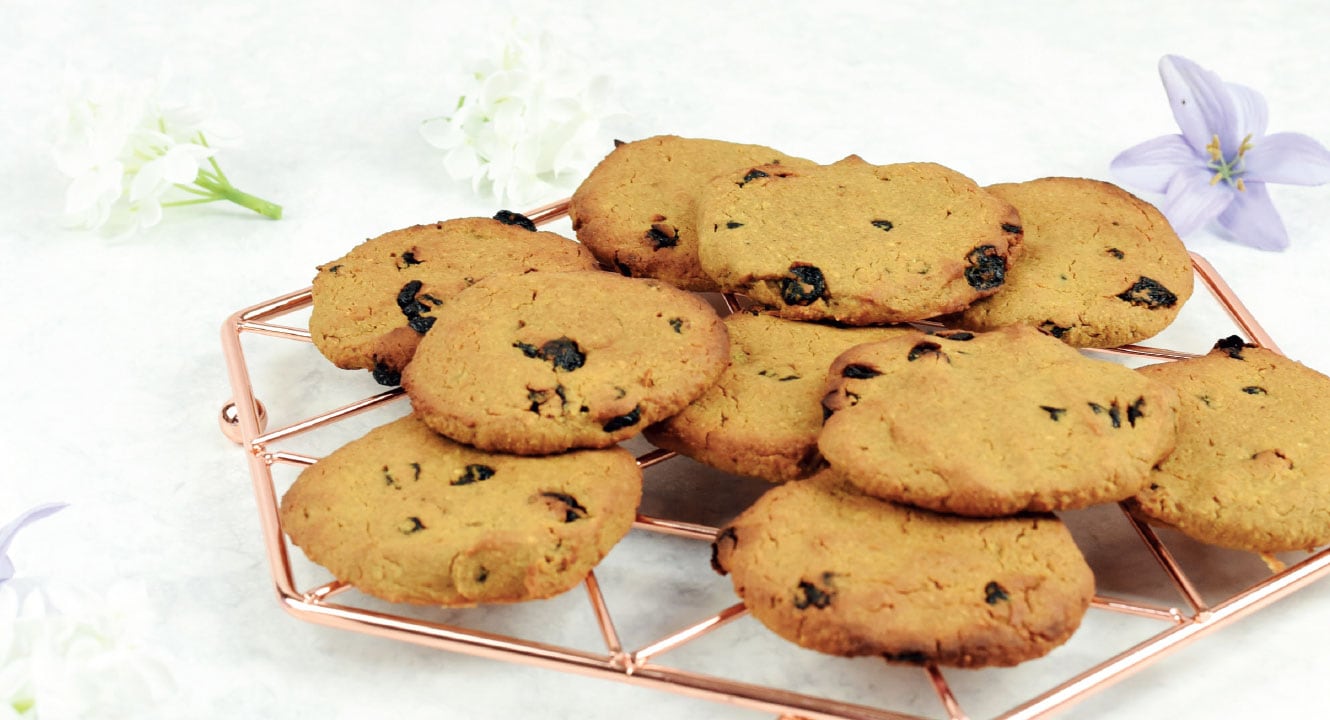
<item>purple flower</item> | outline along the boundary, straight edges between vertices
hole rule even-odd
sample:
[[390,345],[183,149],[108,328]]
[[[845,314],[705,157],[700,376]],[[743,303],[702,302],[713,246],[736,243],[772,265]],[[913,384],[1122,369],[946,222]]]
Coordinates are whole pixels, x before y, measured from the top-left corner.
[[17,533],[29,524],[54,513],[66,507],[66,503],[51,503],[37,506],[21,514],[8,524],[0,528],[0,585],[14,576],[15,569],[7,554],[9,546]]
[[1112,160],[1111,167],[1127,184],[1165,195],[1160,208],[1180,236],[1186,236],[1215,218],[1240,243],[1266,250],[1281,250],[1288,246],[1287,232],[1269,196],[1265,183],[1316,185],[1330,182],[1330,152],[1317,141],[1300,133],[1265,134],[1268,119],[1265,99],[1251,88],[1223,81],[1218,75],[1185,58],[1171,55],[1162,58],[1159,65],[1160,75],[1181,134],[1161,136],[1127,149]]

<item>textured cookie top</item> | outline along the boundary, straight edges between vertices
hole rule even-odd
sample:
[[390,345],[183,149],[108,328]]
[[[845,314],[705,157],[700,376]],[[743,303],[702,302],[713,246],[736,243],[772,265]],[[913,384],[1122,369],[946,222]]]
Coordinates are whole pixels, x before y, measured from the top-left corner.
[[841,355],[831,367],[824,406],[830,414],[818,442],[825,459],[869,494],[935,510],[973,516],[998,516],[1022,511],[1069,509],[1128,498],[1147,484],[1151,467],[1173,448],[1178,400],[1174,390],[1131,369],[1086,357],[1065,344],[1030,327],[1016,326],[987,333],[954,332],[929,336],[921,333],[856,347]]
[[1144,367],[1139,372],[1175,388],[1181,397],[1177,448],[1151,477],[1150,483],[1135,499],[1141,511],[1207,543],[1261,552],[1307,549],[1330,543],[1330,378],[1271,351],[1245,345],[1238,337],[1229,337],[1206,356]]
[[979,298],[993,293],[1003,284],[1009,261],[1021,245],[1020,215],[1007,203],[981,189],[970,179],[938,164],[919,163],[873,166],[853,156],[832,165],[803,167],[755,166],[720,176],[703,190],[699,204],[699,256],[703,270],[724,290],[744,293],[786,317],[798,319],[832,319],[853,324],[917,321],[960,310]]
[[452,442],[431,431],[412,415],[371,431],[304,470],[282,500],[281,527],[311,560],[329,569],[334,576],[370,594],[392,601],[458,606],[549,597],[575,586],[630,528],[641,496],[641,473],[632,455],[621,449],[572,452],[552,457],[530,458],[487,453]]
[[658,278],[687,289],[701,291],[716,290],[714,282],[702,272],[697,259],[696,196],[698,189],[716,175],[741,167],[774,163],[789,166],[812,164],[763,146],[665,135],[619,144],[589,175],[572,196],[569,212],[578,238],[605,264],[633,276]]
[[313,309],[309,324],[313,344],[333,363],[342,368],[375,370],[376,379],[387,385],[397,385],[399,371],[407,364],[420,338],[444,310],[443,306],[458,292],[478,280],[494,274],[521,274],[537,270],[594,270],[599,266],[589,251],[577,243],[553,233],[538,232],[529,220],[514,213],[499,213],[502,219],[466,218],[400,229],[366,241],[338,259],[320,266],[312,284]]
[[900,328],[847,328],[781,319],[775,316],[740,313],[725,317],[730,339],[730,364],[716,384],[678,414],[648,429],[647,438],[656,444],[725,471],[779,482],[807,476],[821,463],[815,443],[822,424],[821,401],[828,369],[838,354],[854,345],[886,338],[909,330]]
[[402,379],[413,406],[429,426],[450,437],[485,449],[526,454],[555,453],[571,447],[606,447],[637,434],[651,423],[678,412],[717,380],[728,359],[728,342],[725,327],[711,306],[696,296],[659,281],[627,278],[604,272],[587,273],[540,273],[483,280],[459,294],[422,343]]
[[1078,178],[1047,178],[1028,182],[990,186],[985,189],[1016,206],[1024,223],[1024,249],[1020,262],[1013,265],[1000,292],[973,304],[961,317],[960,324],[971,329],[985,330],[1013,324],[1032,325],[1077,347],[1110,347],[1137,342],[1160,332],[1173,321],[1193,290],[1193,272],[1186,248],[1158,209],[1110,183]]
[[1094,596],[1094,576],[1064,525],[1050,514],[981,520],[937,514],[868,497],[846,487],[831,471],[807,480],[790,483],[769,491],[717,536],[713,554],[716,569],[730,574],[736,591],[756,619],[781,636],[804,647],[839,655],[882,655],[889,661],[919,664],[930,662],[963,667],[1006,666],[1043,655],[1072,636]]

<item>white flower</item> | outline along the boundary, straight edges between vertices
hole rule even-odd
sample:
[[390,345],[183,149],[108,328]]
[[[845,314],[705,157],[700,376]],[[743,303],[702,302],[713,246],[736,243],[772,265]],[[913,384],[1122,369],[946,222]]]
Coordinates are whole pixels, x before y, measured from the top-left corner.
[[498,60],[483,60],[462,82],[462,93],[451,115],[424,120],[420,130],[428,143],[446,152],[442,161],[448,173],[457,180],[471,180],[473,190],[518,204],[529,203],[570,187],[607,151],[608,139],[599,136],[603,121],[620,114],[611,102],[610,81],[605,75],[587,78],[569,57],[556,53],[547,34],[531,39],[510,30]]
[[99,229],[110,235],[123,235],[158,224],[164,207],[228,200],[276,219],[280,217],[280,207],[236,190],[218,167],[213,157],[218,147],[233,143],[239,135],[233,125],[213,118],[211,104],[196,98],[186,103],[161,97],[166,81],[166,73],[151,81],[102,77],[92,78],[66,77],[64,110],[58,120],[53,152],[57,168],[72,180],[65,194],[64,217],[70,226],[90,230]]
[[33,588],[23,594],[12,582],[0,585],[0,720],[19,718],[40,720],[140,718],[150,716],[150,708],[167,701],[174,693],[174,684],[166,661],[143,640],[151,623],[145,589],[139,584],[117,583],[99,596],[79,592]]

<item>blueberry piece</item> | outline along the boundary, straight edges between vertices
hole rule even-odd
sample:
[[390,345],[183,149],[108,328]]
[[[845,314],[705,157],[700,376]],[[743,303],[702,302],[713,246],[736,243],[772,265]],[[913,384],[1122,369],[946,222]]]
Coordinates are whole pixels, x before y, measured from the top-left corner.
[[585,362],[585,354],[581,351],[576,342],[566,337],[562,337],[542,344],[539,353],[540,357],[552,361],[556,369],[567,371],[572,371],[582,367]]
[[944,331],[935,333],[935,337],[939,337],[945,339],[955,341],[967,341],[972,340],[975,336],[972,332],[964,331]]
[[401,257],[406,266],[422,264],[422,261],[416,258],[414,251],[403,252]]
[[877,220],[872,220],[870,224],[884,231],[889,231],[893,229],[893,223],[888,220],[879,219]]
[[810,606],[819,609],[823,609],[831,605],[835,595],[834,591],[831,587],[831,582],[834,575],[828,571],[821,574],[821,581],[825,588],[808,581],[800,581],[796,590],[793,603],[796,609],[806,609]]
[[743,223],[738,222],[734,221],[727,221],[726,224],[727,229],[735,229],[743,226]]
[[754,168],[749,170],[743,177],[742,181],[737,184],[741,187],[755,179],[770,176],[765,172]]
[[912,347],[907,356],[907,361],[913,362],[927,355],[933,355],[940,359],[949,361],[948,357],[939,344],[928,341],[923,341]]
[[670,318],[668,322],[676,334],[682,334],[683,319],[678,317]]
[[651,227],[644,236],[644,239],[651,244],[654,250],[658,250],[669,247],[674,247],[678,244],[677,228],[660,223],[655,223]]
[[417,315],[409,317],[408,324],[412,329],[421,334],[426,333],[432,326],[435,322],[437,318]]
[[968,265],[964,272],[965,279],[970,286],[977,290],[984,291],[999,287],[1005,282],[1006,260],[998,252],[997,248],[992,245],[982,245],[971,250],[966,257]]
[[407,518],[410,527],[400,530],[404,534],[413,534],[422,530],[426,529],[419,517],[412,516]]
[[1138,398],[1127,407],[1127,419],[1130,426],[1134,428],[1137,419],[1144,417],[1144,413],[1142,409],[1145,404],[1144,396]]
[[726,527],[719,532],[711,545],[711,566],[717,573],[723,576],[728,574],[728,570],[721,566],[719,559],[720,544],[727,541],[731,543],[732,547],[736,547],[738,540],[736,530],[732,527]]
[[393,387],[400,385],[401,381],[401,375],[400,371],[390,367],[382,361],[376,361],[375,367],[372,371],[372,377],[377,383],[384,386]]
[[1227,353],[1230,358],[1243,360],[1242,351],[1247,348],[1253,348],[1257,346],[1244,342],[1238,335],[1231,335],[1216,342],[1212,349],[1221,350]]
[[1059,326],[1049,319],[1040,324],[1038,328],[1040,331],[1059,339],[1063,337],[1070,331],[1070,327]]
[[584,507],[571,495],[555,492],[542,492],[540,496],[558,503],[561,508],[550,502],[551,509],[563,511],[563,522],[570,523],[586,517],[588,510]]
[[605,432],[614,432],[621,429],[635,425],[640,421],[640,406],[637,406],[629,413],[611,418],[602,427]]
[[1049,414],[1050,418],[1055,421],[1059,421],[1061,416],[1066,413],[1067,409],[1065,408],[1061,408],[1041,405],[1040,408]]
[[1015,234],[1023,234],[1023,229],[1021,226],[1007,223],[1002,223],[1001,227],[1004,232]]
[[404,314],[413,314],[408,311],[413,309],[419,304],[416,300],[416,296],[421,290],[424,284],[419,280],[412,280],[404,285],[399,292],[396,299],[397,304]]
[[1125,258],[1125,253],[1117,248],[1106,248],[1106,253],[1114,257],[1119,260]]
[[808,305],[825,296],[827,290],[823,274],[819,268],[809,265],[790,266],[789,272],[793,277],[780,279],[779,284],[783,301],[787,304],[801,306]]
[[1135,305],[1146,307],[1152,309],[1163,307],[1172,307],[1177,304],[1178,297],[1157,281],[1147,277],[1141,276],[1131,287],[1116,296],[1120,299]]
[[454,486],[466,485],[486,480],[494,476],[495,471],[492,467],[481,464],[468,464],[465,468],[462,476],[449,483]]
[[505,210],[501,210],[493,216],[493,219],[507,225],[511,225],[521,227],[532,232],[536,232],[536,227],[532,220],[521,214]]
[[1268,394],[1266,389],[1259,386],[1247,386],[1242,388],[1243,392],[1252,395],[1263,395]]
[[879,376],[881,372],[869,366],[861,364],[852,364],[846,366],[842,371],[842,377],[854,379],[867,379]]
[[992,605],[996,604],[1001,601],[1005,601],[1009,600],[1009,596],[1006,590],[1001,585],[994,581],[990,581],[984,588],[985,598],[986,603]]

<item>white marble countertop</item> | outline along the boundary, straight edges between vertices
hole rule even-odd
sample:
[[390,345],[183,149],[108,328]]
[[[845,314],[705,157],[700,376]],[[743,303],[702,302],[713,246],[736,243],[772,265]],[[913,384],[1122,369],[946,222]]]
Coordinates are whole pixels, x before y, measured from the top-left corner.
[[[925,2],[721,3],[716,2],[505,4],[422,2],[366,4],[308,2],[84,3],[67,0],[18,0],[0,9],[0,187],[0,300],[7,313],[0,382],[5,431],[0,434],[0,522],[37,502],[66,501],[68,509],[25,530],[11,550],[22,578],[98,589],[131,579],[146,587],[151,623],[141,640],[169,660],[177,695],[160,714],[195,718],[603,718],[771,718],[762,713],[624,685],[398,644],[301,623],[282,612],[274,599],[244,456],[218,432],[216,415],[230,393],[217,330],[232,311],[308,285],[314,268],[367,237],[409,224],[497,211],[500,204],[449,178],[416,126],[451,109],[458,91],[445,81],[485,51],[494,35],[521,14],[612,80],[625,115],[605,139],[666,133],[757,142],[827,163],[853,152],[874,163],[937,160],[987,184],[1061,174],[1109,179],[1108,162],[1129,145],[1176,130],[1155,70],[1162,54],[1178,53],[1266,94],[1273,130],[1301,131],[1330,142],[1330,6],[1315,2],[1123,2],[939,3]],[[245,143],[220,157],[237,186],[283,204],[287,217],[276,223],[221,205],[173,209],[159,226],[130,239],[112,241],[59,226],[64,187],[42,135],[65,69],[150,76],[166,61],[180,89],[204,89],[245,133]],[[1064,713],[1074,718],[1315,717],[1325,712],[1330,583],[1322,582],[1196,643]],[[1190,248],[1208,257],[1288,355],[1326,373],[1330,187],[1271,187],[1293,243],[1283,253],[1256,252],[1205,230],[1187,238]],[[783,687],[820,687],[860,702],[938,717],[942,709],[915,671],[823,658],[774,642],[747,619],[678,661]],[[630,645],[679,626],[730,601],[726,580],[678,570],[705,561],[705,545],[635,534],[609,557],[602,581],[610,597],[654,597],[658,606],[621,610],[621,629]],[[1098,623],[1049,658],[1015,670],[955,673],[962,705],[976,718],[994,716],[1114,642],[1123,648],[1135,625]],[[319,366],[308,347],[266,355],[258,393],[283,419],[330,394],[375,388]],[[593,626],[578,597],[444,617],[496,629],[531,628],[553,642],[585,643]],[[1156,581],[1148,560],[1120,559],[1112,517],[1090,513],[1079,527],[1093,559],[1107,564],[1100,588],[1128,594]],[[1183,546],[1205,568],[1206,586],[1222,589],[1261,573],[1258,560]],[[1211,340],[1211,327],[1203,322],[1177,330],[1184,343]],[[667,478],[654,481],[657,501],[673,492]]]

